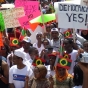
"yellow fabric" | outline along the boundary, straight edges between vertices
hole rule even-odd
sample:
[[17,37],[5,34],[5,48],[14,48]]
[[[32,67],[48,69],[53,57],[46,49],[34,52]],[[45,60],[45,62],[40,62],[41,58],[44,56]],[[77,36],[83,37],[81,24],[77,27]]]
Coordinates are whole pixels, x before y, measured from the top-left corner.
[[65,80],[66,79],[68,78],[66,77],[72,77],[73,79],[73,76],[69,74],[67,70],[66,71],[65,75],[64,76],[60,76],[58,70],[58,68],[56,66],[55,69],[56,75],[55,75],[57,80],[61,82]]
[[0,0],[0,4],[1,3],[5,2],[5,0]]

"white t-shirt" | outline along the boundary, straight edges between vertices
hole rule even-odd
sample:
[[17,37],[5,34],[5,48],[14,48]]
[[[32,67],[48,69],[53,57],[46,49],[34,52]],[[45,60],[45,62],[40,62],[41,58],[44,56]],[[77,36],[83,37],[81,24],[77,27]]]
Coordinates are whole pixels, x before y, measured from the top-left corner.
[[81,84],[80,86],[76,86],[72,88],[82,88]]
[[26,65],[23,69],[19,69],[18,70],[17,65],[15,65],[11,67],[9,71],[9,83],[13,83],[15,87],[16,88],[24,88],[25,78],[26,76],[30,76],[28,77],[31,78],[33,73],[31,69],[27,66]]
[[43,44],[42,43],[40,48],[38,48],[37,43],[34,43],[33,46],[34,47],[38,49],[39,55],[44,48]]
[[50,42],[51,46],[53,46],[53,50],[56,51],[58,51],[60,46],[60,39],[59,39],[56,41],[53,40],[53,38]]
[[47,68],[47,73],[46,77],[49,78],[51,76],[49,75],[54,76],[55,75],[55,71],[53,69],[53,72],[50,68],[50,65],[49,65],[45,67]]
[[70,69],[68,71],[71,75],[73,73],[73,69],[75,65],[75,62],[78,51],[77,50],[73,50],[69,55],[71,55],[71,59],[72,61]]

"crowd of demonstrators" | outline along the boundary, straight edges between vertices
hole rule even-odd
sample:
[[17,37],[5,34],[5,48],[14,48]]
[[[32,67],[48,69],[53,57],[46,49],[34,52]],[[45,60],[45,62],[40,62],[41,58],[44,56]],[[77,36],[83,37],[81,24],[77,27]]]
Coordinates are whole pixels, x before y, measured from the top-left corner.
[[[8,48],[6,48],[3,50],[5,51],[1,50],[0,51],[1,52],[3,51],[5,53],[1,53],[0,54],[0,76],[0,84],[2,87],[3,88],[65,88],[81,88],[86,85],[87,85],[88,78],[86,74],[88,73],[86,69],[87,65],[86,63],[86,65],[76,61],[77,58],[80,53],[88,53],[88,42],[86,39],[82,44],[81,41],[76,38],[76,41],[79,41],[82,47],[77,47],[80,46],[76,43],[74,41],[73,37],[66,38],[64,37],[60,37],[63,36],[60,32],[60,28],[59,30],[56,25],[51,23],[51,24],[46,25],[47,30],[49,30],[50,37],[46,35],[48,33],[37,32],[36,35],[36,40],[34,44],[31,43],[30,32],[29,35],[26,31],[26,34],[21,41],[20,38],[19,40],[20,36],[17,36],[18,39],[20,44],[15,45],[11,45],[10,42],[10,37],[14,36],[14,34],[11,30],[11,35],[9,31],[7,34],[7,36],[3,31],[3,42],[5,46],[6,44]],[[61,42],[63,42],[64,53],[69,54],[72,61],[71,64],[70,69],[67,69],[62,66],[55,65],[57,57],[58,52],[59,54],[59,49],[61,45]],[[44,64],[35,66],[34,67],[33,63],[36,58],[36,57],[41,58],[45,60]],[[22,34],[20,33],[19,33],[20,35]],[[87,87],[83,87],[84,88],[86,88]],[[22,30],[21,28],[20,30]],[[46,37],[43,37],[44,36]]]
[[[35,43],[32,44],[30,36],[33,35],[30,33],[30,29],[26,30],[26,35],[22,37],[21,34],[21,32],[23,28],[19,27],[16,28],[14,33],[14,28],[8,29],[7,34],[5,32],[1,33],[4,35],[2,37],[4,45],[0,47],[0,86],[3,88],[87,88],[88,84],[88,64],[83,63],[79,62],[78,61],[77,59],[81,53],[87,53],[88,55],[88,34],[87,30],[77,30],[75,41],[74,40],[73,36],[66,39],[61,31],[63,29],[58,28],[57,25],[59,23],[53,22],[49,24],[46,24],[46,31],[45,33],[39,32],[36,33],[36,39]],[[56,65],[57,57],[59,53],[60,56],[61,52],[64,53],[65,53],[71,57],[68,58],[72,60],[71,64],[70,69],[65,68],[63,65]],[[44,14],[48,13],[52,13],[55,11],[53,5],[57,0],[46,0],[41,0],[42,10],[42,11]],[[43,64],[39,64],[35,66],[34,67],[33,63],[36,59],[37,58],[45,59]],[[12,37],[17,38],[19,42],[17,45],[12,45],[10,39]],[[0,0],[0,3],[7,3],[7,1],[10,3],[14,3],[14,0]],[[61,51],[60,53],[60,48],[63,44],[64,51],[63,52]],[[73,34],[73,29],[70,29],[72,32]],[[62,1],[60,0],[58,0],[58,1]]]

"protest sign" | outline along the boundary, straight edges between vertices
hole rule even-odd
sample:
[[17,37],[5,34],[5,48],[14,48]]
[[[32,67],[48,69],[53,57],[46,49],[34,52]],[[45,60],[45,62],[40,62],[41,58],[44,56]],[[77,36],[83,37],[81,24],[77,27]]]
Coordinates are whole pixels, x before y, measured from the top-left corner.
[[71,4],[59,4],[58,7],[59,5],[58,12],[58,23],[59,21],[58,26],[60,28],[69,28],[82,29],[87,29],[88,15],[88,7],[86,6],[77,5]]
[[25,27],[26,28],[30,28],[28,18],[29,17],[26,16],[22,17],[18,19],[20,24],[23,28]]
[[25,16],[24,9],[21,7],[17,8],[14,8],[6,10],[4,10],[0,11],[3,15],[5,26],[5,28],[11,28],[20,26],[20,24],[18,20],[18,18]]
[[40,15],[39,6],[39,2],[38,1],[34,1],[24,0],[16,0],[15,2],[15,6],[18,7],[24,7],[26,17],[27,15],[29,20],[29,21],[34,18]]
[[1,12],[0,15],[0,31],[4,31],[5,29],[4,20]]

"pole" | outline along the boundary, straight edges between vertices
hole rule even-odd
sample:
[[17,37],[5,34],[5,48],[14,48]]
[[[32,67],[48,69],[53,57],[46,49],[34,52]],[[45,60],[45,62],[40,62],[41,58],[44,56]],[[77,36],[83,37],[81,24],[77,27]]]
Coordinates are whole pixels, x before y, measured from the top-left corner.
[[[42,12],[42,8],[41,3],[38,5],[40,6],[41,16],[42,21],[44,28],[44,32],[46,32],[46,27],[44,21],[44,17]],[[40,2],[40,0],[38,1]]]

